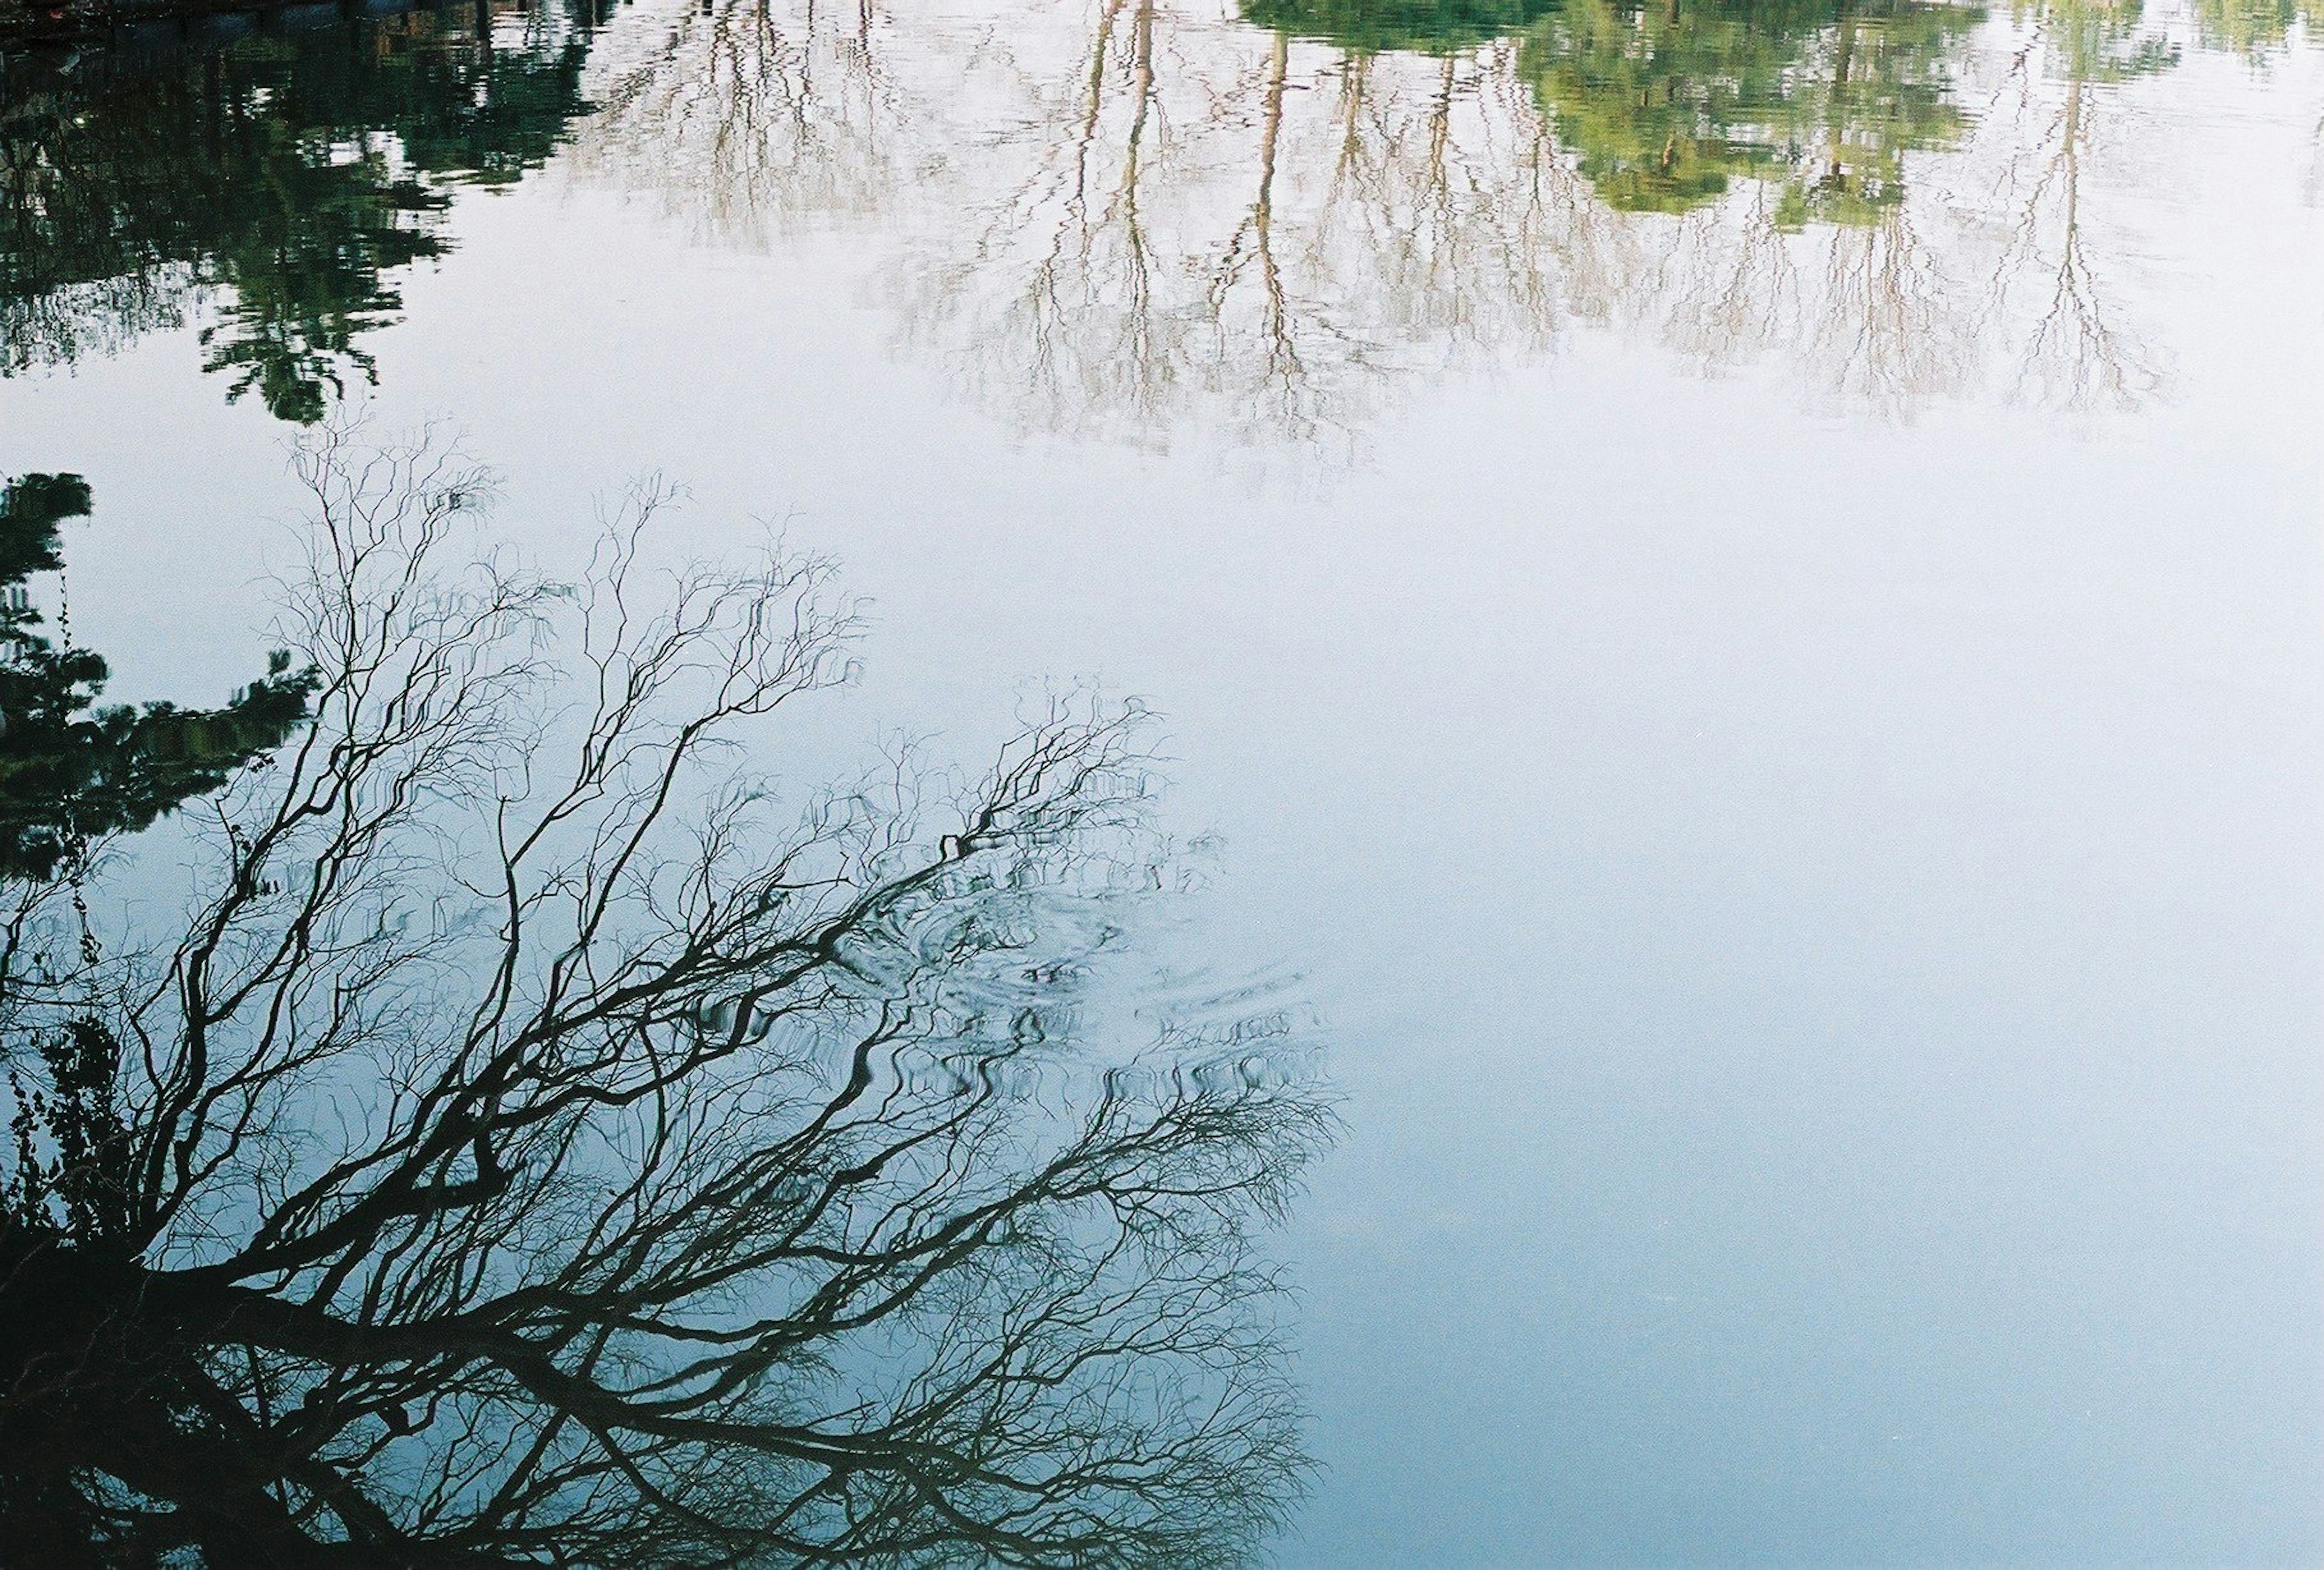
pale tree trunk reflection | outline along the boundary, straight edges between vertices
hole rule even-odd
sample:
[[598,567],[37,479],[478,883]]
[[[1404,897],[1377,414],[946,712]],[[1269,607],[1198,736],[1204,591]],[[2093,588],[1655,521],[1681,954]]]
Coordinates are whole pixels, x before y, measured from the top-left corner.
[[[2069,80],[2041,222],[2061,217],[2053,307],[2027,319],[1977,282],[1991,261],[1988,217],[1954,199],[2030,150],[1979,124],[1964,83],[2021,43],[1963,9],[1900,0],[1795,7],[1746,27],[1727,9],[1580,0],[1508,31],[1403,48],[1215,23],[1153,0],[1097,0],[1084,12],[1019,11],[973,23],[857,11],[853,28],[753,44],[747,71],[677,19],[668,45],[614,71],[608,113],[581,141],[610,171],[622,145],[659,146],[647,182],[680,200],[695,169],[705,225],[733,239],[887,210],[899,251],[880,283],[907,346],[943,363],[963,392],[1025,428],[1161,445],[1202,431],[1233,445],[1296,440],[1355,448],[1381,401],[1400,381],[1538,358],[1579,324],[1647,333],[1708,368],[1773,360],[1818,399],[1904,420],[1934,401],[1977,389],[2006,360],[2030,400],[2136,403],[2154,389],[2146,354],[2102,296],[2089,258],[2081,162],[2093,131]],[[779,133],[760,120],[765,97],[790,106]],[[708,149],[671,167],[665,150]]]

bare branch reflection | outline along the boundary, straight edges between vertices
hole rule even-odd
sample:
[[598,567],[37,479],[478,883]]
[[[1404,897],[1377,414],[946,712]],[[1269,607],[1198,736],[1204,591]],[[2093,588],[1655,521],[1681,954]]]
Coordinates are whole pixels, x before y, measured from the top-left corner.
[[2016,383],[2022,393],[2037,401],[2070,409],[2141,407],[2161,388],[2164,377],[2157,353],[2141,340],[2125,310],[2109,298],[2107,269],[2094,257],[2084,189],[2098,150],[2095,131],[2114,88],[2175,67],[2181,51],[2168,35],[2146,23],[2138,0],[2048,0],[2025,13],[2031,38],[2016,62],[2010,106],[2017,137],[1997,188],[2014,209],[1991,294],[1997,315],[2019,301],[2024,322],[2016,338]]
[[[1611,314],[1618,239],[1559,158],[1513,73],[1514,44],[1495,44],[1487,55],[1377,55],[1317,48],[1283,34],[1194,34],[1148,0],[1102,9],[1078,74],[1085,93],[1070,144],[1046,142],[1038,115],[1020,120],[1008,166],[1032,171],[1008,191],[971,200],[986,211],[973,251],[947,253],[939,230],[903,272],[921,283],[902,296],[908,342],[945,356],[964,385],[1037,428],[1160,442],[1199,417],[1222,420],[1229,440],[1354,441],[1390,387],[1451,365],[1491,366],[1546,350],[1575,310]],[[1571,287],[1596,295],[1574,307],[1560,298]],[[1562,252],[1575,258],[1569,279],[1555,265]]]
[[648,0],[611,25],[538,7],[464,24],[434,13],[352,24],[353,54],[319,35],[283,51],[224,50],[218,72],[131,81],[10,66],[0,83],[0,373],[67,362],[210,311],[208,362],[289,420],[318,420],[347,376],[375,374],[364,340],[401,309],[393,276],[445,251],[450,188],[557,161],[567,176],[641,194],[715,245],[763,249],[840,225],[882,248],[866,286],[896,318],[898,344],[1019,429],[1142,443],[1360,446],[1383,411],[1433,380],[1541,362],[1586,327],[1640,335],[1712,374],[1766,366],[1818,402],[1905,420],[1937,400],[1993,393],[2059,409],[2135,410],[2163,390],[2168,356],[2142,323],[2138,242],[2121,229],[2154,82],[2204,49],[2264,66],[2313,30],[2313,0],[2199,0],[2159,21],[2133,0],[2021,0],[2006,13],[1936,0],[1244,0],[1237,18],[1167,0],[898,9],[898,0]]
[[882,212],[911,176],[914,125],[936,114],[935,106],[913,103],[881,60],[882,41],[893,21],[872,0],[777,5],[771,0],[721,0],[687,7],[638,34],[616,34],[600,47],[601,110],[575,153],[580,167],[628,187],[649,189],[681,210],[705,237],[733,245],[763,246],[805,223]]
[[907,756],[779,809],[776,782],[747,764],[796,704],[849,678],[857,617],[822,563],[777,551],[747,567],[644,567],[660,492],[647,488],[573,583],[453,554],[486,480],[436,446],[367,451],[328,427],[302,459],[318,522],[285,624],[312,723],[205,803],[196,898],[175,934],[147,942],[115,919],[104,854],[14,883],[0,939],[0,1019],[15,1116],[0,1191],[0,1557],[51,1565],[878,1565],[1194,1566],[1250,1564],[1305,1467],[1275,1322],[1276,1275],[1255,1242],[1331,1126],[1290,1018],[1265,994],[1147,986],[1131,937],[1167,914],[1174,854],[1151,825],[1139,714],[1067,696],[1034,716],[982,776],[952,783]]
[[[1646,333],[1711,372],[1775,362],[1819,400],[1895,419],[1996,382],[2040,404],[2135,408],[2161,387],[2160,359],[2110,284],[2089,208],[2122,186],[2089,168],[2116,88],[2180,60],[2180,48],[2124,5],[2063,0],[2003,17],[1927,0],[1252,0],[1240,26],[1153,0],[903,17],[872,5],[837,13],[797,0],[706,0],[606,67],[605,109],[580,136],[585,169],[655,192],[722,242],[762,245],[782,232],[878,211],[897,248],[874,288],[899,312],[900,343],[1020,428],[1161,446],[1198,431],[1233,446],[1286,440],[1354,447],[1396,389],[1445,374],[1537,361],[1584,326]],[[2257,58],[2285,44],[2299,14],[2207,1],[2195,21],[2203,38]]]

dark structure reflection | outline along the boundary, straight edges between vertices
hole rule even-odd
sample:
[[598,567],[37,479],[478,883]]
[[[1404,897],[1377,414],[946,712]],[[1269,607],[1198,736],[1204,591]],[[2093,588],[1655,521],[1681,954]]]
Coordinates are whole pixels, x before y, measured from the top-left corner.
[[101,888],[16,880],[0,1008],[16,1109],[0,1220],[0,1559],[48,1565],[1220,1565],[1251,1562],[1305,1469],[1258,1227],[1279,1209],[1332,1122],[1284,1018],[1256,1004],[1110,1007],[1130,931],[1165,882],[1131,714],[1062,699],[957,790],[899,762],[782,814],[731,749],[797,699],[846,678],[855,618],[817,563],[773,557],[739,573],[696,568],[652,596],[626,524],[574,585],[441,561],[448,522],[477,497],[478,478],[425,448],[353,458],[335,433],[306,457],[322,521],[291,616],[314,677],[312,725],[219,794],[190,919],[161,947],[112,946]]

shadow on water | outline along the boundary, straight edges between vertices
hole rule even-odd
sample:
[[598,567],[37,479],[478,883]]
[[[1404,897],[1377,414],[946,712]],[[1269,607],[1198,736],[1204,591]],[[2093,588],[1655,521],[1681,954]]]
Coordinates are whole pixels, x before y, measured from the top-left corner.
[[589,33],[576,16],[483,5],[409,10],[347,21],[335,7],[276,14],[263,30],[244,18],[207,23],[208,47],[154,46],[110,53],[34,54],[0,60],[0,370],[14,374],[118,349],[145,332],[202,321],[206,368],[228,376],[230,399],[254,392],[278,418],[305,424],[319,418],[349,376],[374,374],[361,339],[401,310],[395,274],[445,253],[441,219],[457,187],[510,183],[545,161],[585,103],[579,88]]
[[[1162,1004],[1132,936],[1164,910],[1173,850],[1154,827],[1140,715],[1071,694],[1049,703],[979,776],[948,777],[900,758],[781,807],[761,769],[779,713],[849,679],[858,617],[821,562],[772,554],[740,568],[649,572],[659,496],[643,494],[572,581],[463,559],[451,544],[486,483],[439,446],[357,451],[329,425],[300,460],[316,510],[307,569],[289,578],[267,716],[235,727],[235,756],[115,805],[111,776],[86,771],[66,827],[9,870],[0,924],[0,1029],[14,1115],[0,1196],[0,1556],[12,1565],[134,1566],[876,1564],[1191,1567],[1252,1564],[1307,1471],[1262,1233],[1333,1126],[1295,1018],[1266,996]],[[124,925],[143,840],[120,840],[171,793],[188,807],[157,858],[194,867],[182,921]],[[86,499],[52,476],[12,489],[9,543],[33,569],[55,567],[53,521]],[[7,801],[54,749],[12,706],[53,651],[19,637],[8,672]]]

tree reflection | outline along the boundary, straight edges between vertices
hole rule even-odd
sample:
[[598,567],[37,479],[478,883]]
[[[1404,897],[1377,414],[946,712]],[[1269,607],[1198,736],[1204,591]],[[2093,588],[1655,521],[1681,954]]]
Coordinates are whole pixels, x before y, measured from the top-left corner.
[[516,32],[495,32],[493,11],[481,5],[350,22],[329,29],[285,32],[150,65],[107,58],[8,60],[0,77],[0,371],[11,374],[117,348],[141,333],[181,324],[214,302],[204,333],[207,368],[230,375],[229,399],[254,392],[276,417],[303,424],[319,418],[347,376],[374,374],[362,337],[395,319],[402,305],[392,275],[445,253],[439,221],[456,183],[503,184],[543,161],[576,112],[586,36],[572,25],[528,13]]
[[[749,244],[876,212],[899,249],[874,285],[898,309],[902,340],[1024,428],[1161,445],[1194,429],[1241,443],[1355,441],[1398,382],[1543,356],[1582,323],[1648,334],[1707,368],[1775,360],[1822,396],[1897,418],[1997,377],[2036,403],[2136,406],[2160,386],[2159,358],[2106,288],[2089,164],[2109,94],[2181,59],[2179,45],[2121,5],[2038,4],[2005,16],[1929,0],[1248,0],[1234,25],[1152,0],[1093,0],[1081,11],[1013,10],[969,21],[766,0],[708,0],[609,47],[600,80],[606,108],[577,134],[576,166],[650,190],[719,242]],[[2262,54],[2289,35],[2292,14],[2213,8],[2198,34]]]
[[1738,179],[1766,180],[1782,187],[1778,225],[1869,223],[1903,198],[1904,154],[1952,146],[1967,125],[1951,88],[1960,48],[1983,14],[1971,7],[1898,0],[1775,0],[1772,3],[1631,5],[1572,0],[1527,33],[1523,67],[1541,94],[1561,139],[1607,201],[1624,211],[1683,212],[1716,199]]
[[2307,0],[2196,0],[2191,26],[2159,27],[2126,0],[2027,0],[2005,14],[1928,0],[1248,0],[1233,23],[1155,0],[899,15],[883,0],[685,0],[605,32],[530,13],[520,37],[438,13],[239,45],[191,69],[52,80],[13,68],[5,125],[5,345],[12,366],[72,358],[217,301],[209,362],[289,419],[312,420],[345,376],[369,374],[363,336],[396,313],[399,270],[438,255],[452,184],[507,179],[543,160],[581,107],[584,43],[595,62],[568,162],[580,175],[647,191],[712,242],[751,245],[876,216],[890,255],[874,284],[900,315],[902,338],[1022,428],[1161,443],[1195,429],[1240,442],[1356,439],[1399,382],[1542,356],[1581,322],[1647,334],[1706,368],[1774,361],[1816,394],[1905,419],[1935,398],[2000,382],[2040,404],[2136,406],[2160,387],[2163,359],[2116,293],[2101,216],[2123,183],[2093,178],[2126,87],[2169,69],[2193,46],[2265,59],[2296,35]]
[[911,141],[912,124],[933,112],[933,106],[908,100],[881,60],[880,38],[889,21],[871,1],[779,7],[756,0],[719,0],[674,15],[664,32],[610,39],[601,70],[600,107],[576,153],[580,166],[599,175],[650,187],[684,208],[706,237],[759,246],[806,222],[881,211],[916,157],[940,164],[943,152]]
[[294,670],[286,653],[273,656],[267,673],[217,709],[186,709],[168,702],[96,706],[109,674],[106,660],[95,651],[51,642],[24,586],[35,574],[63,573],[60,525],[90,513],[91,491],[78,475],[29,474],[0,487],[0,880],[77,875],[91,840],[145,827],[189,799],[219,790],[237,771],[275,748],[306,716],[313,673]]
[[318,671],[312,727],[217,798],[190,920],[158,947],[74,922],[51,883],[16,885],[0,999],[17,1111],[0,1224],[0,1542],[10,1564],[1204,1565],[1249,1563],[1303,1471],[1255,1227],[1278,1209],[1331,1121],[1279,1016],[1240,1005],[1120,1007],[1169,855],[1148,825],[1136,716],[1058,702],[956,791],[902,761],[785,813],[733,749],[800,699],[846,678],[856,618],[818,563],[774,554],[749,569],[646,573],[650,492],[572,585],[443,559],[483,482],[436,448],[359,455],[332,430],[303,459],[319,523],[284,634]]
[[2195,0],[2193,10],[2199,40],[2205,49],[2239,54],[2256,64],[2265,61],[2285,49],[2295,29],[2304,28],[2311,33],[2324,24],[2324,6],[2316,0]]
[[1998,188],[2015,203],[2006,249],[1995,275],[1994,300],[2002,306],[2021,296],[2028,300],[2030,321],[2019,338],[2018,382],[2030,395],[2067,407],[2136,408],[2158,389],[2163,376],[2152,351],[2125,325],[2123,313],[2109,300],[2104,271],[2093,256],[2084,188],[2107,89],[2169,69],[2181,58],[2177,43],[2147,23],[2138,0],[2042,0],[2024,12],[2034,42],[2018,61],[2012,105],[2020,128]]
[[976,181],[974,245],[931,245],[905,299],[913,339],[941,345],[966,383],[1044,428],[1156,439],[1191,411],[1223,411],[1235,439],[1352,439],[1388,383],[1456,361],[1489,364],[1545,346],[1576,304],[1561,302],[1560,252],[1581,254],[1569,285],[1600,286],[1609,237],[1529,114],[1517,123],[1530,144],[1513,145],[1507,44],[1495,46],[1496,69],[1451,48],[1431,54],[1308,50],[1285,32],[1237,35],[1207,51],[1152,0],[1124,0],[1099,10],[1075,69],[1070,139],[1042,139],[1030,123],[1009,142],[1008,186]]
[[1520,31],[1556,7],[1553,0],[1247,0],[1240,13],[1253,25],[1287,35],[1326,42],[1356,53],[1409,51],[1435,54],[1455,53]]
[[[1352,432],[1384,382],[1463,360],[1489,365],[1549,348],[1573,321],[1654,324],[1674,346],[1715,365],[1775,351],[1804,363],[1852,399],[1902,412],[1968,374],[1970,305],[1948,288],[1904,201],[1906,154],[1953,147],[1969,126],[1950,80],[1977,12],[1933,5],[1657,8],[1651,16],[1579,0],[1482,46],[1474,41],[1491,12],[1386,6],[1367,27],[1359,10],[1246,13],[1279,21],[1271,42],[1204,35],[1148,5],[1102,7],[1075,81],[1086,102],[1022,124],[1070,124],[1073,136],[1025,149],[1031,172],[991,205],[974,252],[936,253],[910,306],[914,336],[955,342],[964,374],[988,395],[1013,389],[1034,425],[1154,431],[1193,399],[1229,411],[1240,435]],[[1152,68],[1153,36],[1167,26],[1172,77]],[[1169,127],[1167,145],[1141,146],[1139,133],[1152,123]],[[1342,43],[1321,52],[1297,43],[1308,34]],[[1098,199],[1092,168],[1116,170]]]

